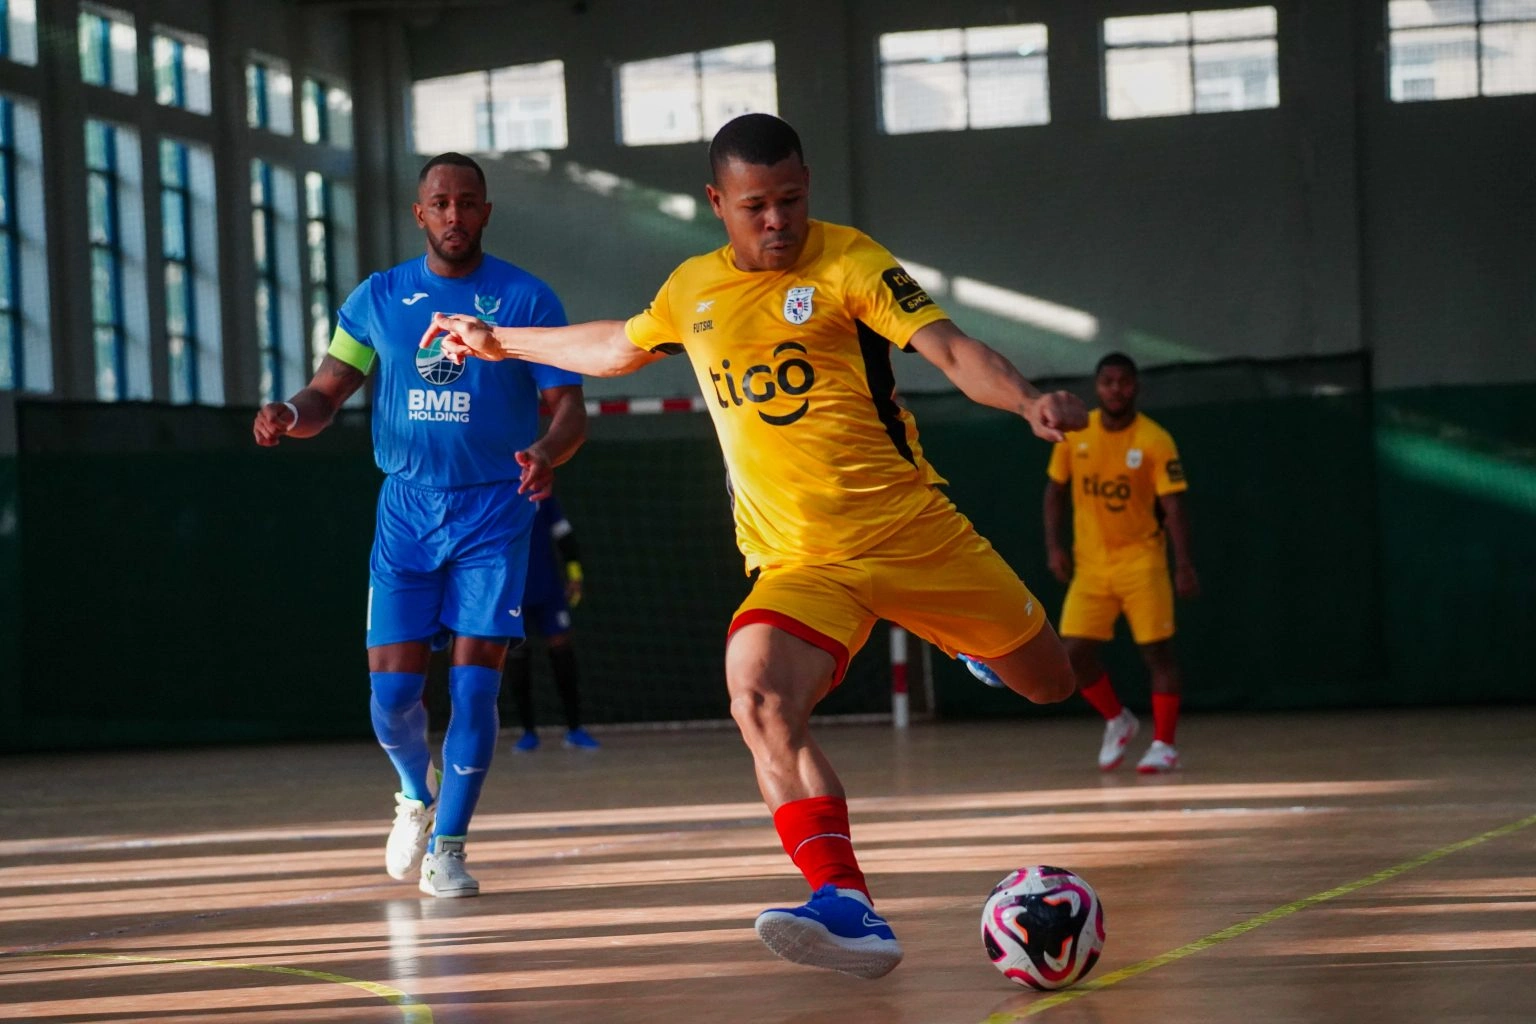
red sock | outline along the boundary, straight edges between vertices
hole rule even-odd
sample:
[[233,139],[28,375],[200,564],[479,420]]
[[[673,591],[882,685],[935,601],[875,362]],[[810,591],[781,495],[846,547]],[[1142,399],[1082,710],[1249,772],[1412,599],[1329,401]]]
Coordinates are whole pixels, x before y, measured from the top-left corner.
[[1155,730],[1155,739],[1173,745],[1178,720],[1180,701],[1180,694],[1153,693],[1151,697]]
[[1108,674],[1104,673],[1098,680],[1080,689],[1082,695],[1105,720],[1113,719],[1123,710],[1123,706],[1112,688]]
[[842,797],[818,796],[784,803],[773,815],[775,826],[785,850],[809,883],[813,891],[828,883],[869,894],[864,876],[857,863],[851,842],[847,805]]

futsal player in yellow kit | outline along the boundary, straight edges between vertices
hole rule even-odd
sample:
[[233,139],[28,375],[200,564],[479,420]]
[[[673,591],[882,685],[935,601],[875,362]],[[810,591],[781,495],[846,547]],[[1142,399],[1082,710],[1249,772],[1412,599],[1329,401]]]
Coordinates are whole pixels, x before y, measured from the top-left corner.
[[1038,702],[1062,701],[1075,689],[1069,660],[1036,598],[938,488],[943,481],[923,457],[912,416],[895,401],[890,346],[922,354],[973,400],[1021,415],[1043,439],[1055,441],[1087,422],[1083,404],[1067,392],[1040,395],[1001,355],[962,332],[883,247],[855,229],[808,219],[809,176],[797,133],[779,118],[751,113],[723,126],[710,146],[712,181],[705,190],[731,244],[685,262],[671,275],[647,310],[629,320],[595,322],[549,331],[503,330],[467,316],[437,316],[423,343],[441,339],[446,354],[494,359],[521,357],[599,377],[625,374],[674,353],[687,353],[711,414],[732,484],[737,542],[757,580],[729,626],[725,665],[733,715],[753,755],[757,780],[784,848],[813,889],[807,905],[763,911],[755,924],[762,941],[783,958],[870,979],[889,973],[903,956],[889,925],[876,913],[852,846],[843,786],[808,729],[812,708],[836,685],[878,618],[893,620],[952,655],[968,653],[1018,693]]
[[[1098,763],[1106,772],[1119,766],[1140,726],[1135,714],[1121,705],[1096,651],[1101,643],[1112,639],[1116,619],[1124,613],[1151,676],[1155,738],[1136,767],[1142,773],[1170,772],[1180,764],[1175,738],[1183,682],[1170,640],[1174,633],[1174,588],[1184,599],[1198,595],[1199,583],[1190,554],[1190,532],[1182,496],[1188,488],[1175,444],[1167,431],[1136,408],[1140,380],[1133,360],[1113,352],[1099,361],[1094,382],[1100,406],[1090,414],[1088,425],[1054,446],[1049,465],[1044,507],[1047,554],[1052,573],[1069,586],[1059,624],[1083,696],[1107,721]],[[1069,556],[1062,531],[1069,500],[1072,507],[1073,545]],[[1175,578],[1170,581],[1167,551],[1170,536],[1175,554]]]

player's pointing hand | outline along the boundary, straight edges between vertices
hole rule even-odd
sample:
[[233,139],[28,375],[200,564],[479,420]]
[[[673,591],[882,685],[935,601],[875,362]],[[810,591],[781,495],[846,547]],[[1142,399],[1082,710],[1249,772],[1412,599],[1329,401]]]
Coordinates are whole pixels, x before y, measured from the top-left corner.
[[430,348],[440,337],[442,352],[453,362],[461,365],[466,355],[492,361],[498,361],[505,358],[505,354],[496,341],[492,328],[478,318],[469,315],[435,313],[418,346],[423,349]]
[[1064,390],[1041,395],[1026,412],[1026,417],[1036,435],[1045,440],[1053,442],[1063,441],[1065,433],[1085,428],[1088,418],[1085,404],[1075,395]]

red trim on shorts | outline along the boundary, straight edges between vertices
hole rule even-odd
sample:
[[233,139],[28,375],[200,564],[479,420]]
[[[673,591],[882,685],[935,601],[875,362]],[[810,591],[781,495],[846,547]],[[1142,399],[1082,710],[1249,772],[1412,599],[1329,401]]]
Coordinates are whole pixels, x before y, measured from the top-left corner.
[[744,611],[733,619],[727,634],[727,644],[737,630],[748,624],[762,623],[779,629],[826,652],[833,657],[836,664],[832,681],[832,687],[839,685],[844,676],[850,656],[848,650],[842,643],[783,613],[768,609],[755,608]]

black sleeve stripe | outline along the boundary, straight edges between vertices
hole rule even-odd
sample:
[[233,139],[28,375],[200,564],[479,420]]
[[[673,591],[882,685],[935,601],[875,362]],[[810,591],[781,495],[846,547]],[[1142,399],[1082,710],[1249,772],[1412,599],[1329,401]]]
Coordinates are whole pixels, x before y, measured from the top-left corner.
[[684,346],[680,343],[665,343],[654,347],[648,351],[653,353],[668,356],[680,354],[684,352]]

